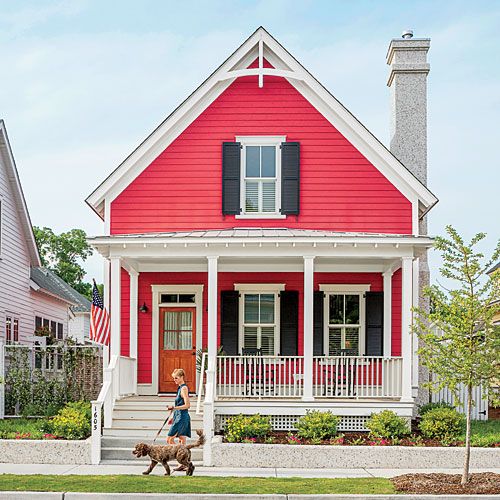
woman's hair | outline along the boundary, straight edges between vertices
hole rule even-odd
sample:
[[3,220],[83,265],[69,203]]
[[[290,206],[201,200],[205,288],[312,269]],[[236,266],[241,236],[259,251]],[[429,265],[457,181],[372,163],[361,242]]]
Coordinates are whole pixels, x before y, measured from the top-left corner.
[[176,369],[172,372],[172,376],[175,377],[180,377],[184,378],[185,377],[185,373],[183,369],[179,368],[177,369]]

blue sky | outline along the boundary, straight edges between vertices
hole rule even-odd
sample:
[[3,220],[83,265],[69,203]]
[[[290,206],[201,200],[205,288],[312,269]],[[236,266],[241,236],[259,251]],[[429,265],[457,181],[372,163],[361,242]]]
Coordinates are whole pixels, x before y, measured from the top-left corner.
[[[5,119],[33,223],[60,231],[80,226],[90,234],[102,234],[102,224],[83,201],[102,179],[122,161],[139,142],[258,26],[263,25],[384,143],[389,143],[389,96],[385,57],[390,38],[398,37],[405,28],[413,29],[416,37],[431,37],[429,88],[429,187],[441,200],[429,215],[430,234],[442,234],[446,224],[452,224],[467,237],[480,230],[489,233],[483,248],[488,253],[499,236],[500,108],[500,1],[490,1],[253,1],[180,2],[176,1],[13,1],[0,0],[0,117]],[[92,257],[86,265],[90,276],[101,277],[100,258]],[[436,255],[430,259],[433,270],[439,264]]]

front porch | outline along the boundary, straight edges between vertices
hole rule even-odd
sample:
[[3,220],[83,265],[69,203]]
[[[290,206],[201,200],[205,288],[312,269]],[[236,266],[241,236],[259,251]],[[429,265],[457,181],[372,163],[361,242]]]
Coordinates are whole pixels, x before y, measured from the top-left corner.
[[[418,257],[433,243],[429,238],[404,235],[371,235],[278,229],[236,229],[153,235],[117,235],[96,238],[90,241],[109,262],[105,300],[111,311],[111,362],[105,370],[108,394],[104,408],[105,423],[111,425],[111,414],[115,401],[127,395],[155,395],[166,390],[172,368],[180,366],[186,369],[191,392],[197,391],[197,406],[203,417],[205,433],[210,436],[222,427],[227,416],[239,413],[265,413],[271,416],[276,428],[292,428],[296,419],[308,409],[319,408],[330,409],[342,417],[346,427],[360,430],[371,412],[389,408],[409,418],[413,410],[413,390],[418,385],[414,344],[410,336],[411,310],[418,294]],[[195,370],[196,353],[202,349],[206,351]],[[210,462],[210,440],[205,449],[205,463]]]

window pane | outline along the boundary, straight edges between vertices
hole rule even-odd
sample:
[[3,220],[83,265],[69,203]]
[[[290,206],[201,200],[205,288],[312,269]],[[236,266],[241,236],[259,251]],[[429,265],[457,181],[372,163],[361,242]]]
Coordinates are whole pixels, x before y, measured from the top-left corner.
[[61,323],[57,323],[57,338],[60,340],[64,339],[63,338],[63,324]]
[[244,330],[244,345],[243,347],[247,349],[257,349],[257,331],[258,331],[257,327],[245,327]]
[[275,327],[261,327],[261,349],[263,355],[274,355],[274,333]]
[[12,329],[12,321],[10,317],[6,317],[6,321],[5,325],[6,331],[6,342],[10,342],[11,341]]
[[177,348],[177,332],[175,331],[166,331],[165,333],[164,331],[164,336],[163,349],[166,350],[176,350]]
[[246,182],[245,208],[245,212],[258,212],[259,209],[258,204],[258,182]]
[[175,312],[167,311],[164,316],[164,330],[176,330],[177,328],[176,314]]
[[178,301],[178,295],[176,294],[161,294],[160,301],[162,303],[177,303]]
[[245,297],[244,307],[245,311],[244,312],[244,320],[245,324],[250,323],[259,323],[259,295],[255,294],[245,294],[244,299]]
[[190,350],[192,347],[192,332],[190,331],[181,331],[180,333],[179,331],[178,345],[178,349],[181,350]]
[[346,328],[345,337],[345,349],[353,351],[347,354],[355,356],[358,355],[359,349],[358,351],[359,343],[359,328]]
[[246,177],[260,177],[260,146],[246,146]]
[[345,324],[359,324],[359,295],[345,295]]
[[260,323],[266,324],[267,323],[274,323],[274,294],[260,294]]
[[262,146],[262,169],[261,177],[276,177],[276,148],[273,146]]
[[195,301],[195,294],[180,294],[179,297],[179,302],[182,303],[194,303]]
[[18,319],[14,319],[13,324],[13,341],[17,342],[19,339],[19,321]]
[[274,213],[276,211],[275,190],[275,182],[264,182],[262,185],[262,195],[263,199],[262,202],[262,206],[263,212],[270,212]]
[[341,345],[341,338],[342,328],[329,328],[329,335],[328,354],[331,356],[336,356],[340,355]]
[[330,324],[343,324],[343,309],[344,295],[330,295],[329,312],[329,320]]

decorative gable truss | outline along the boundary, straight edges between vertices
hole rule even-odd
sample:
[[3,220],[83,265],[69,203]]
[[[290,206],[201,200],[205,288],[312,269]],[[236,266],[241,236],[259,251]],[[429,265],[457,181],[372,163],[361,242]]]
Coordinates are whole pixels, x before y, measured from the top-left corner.
[[[413,234],[418,236],[418,222],[438,201],[428,188],[418,181],[381,142],[377,139],[285,49],[264,28],[260,27],[206,80],[129,155],[87,199],[87,202],[106,223],[106,233],[110,235],[110,206],[112,201],[139,175],[218,97],[238,78],[246,76],[258,76],[259,87],[265,86],[266,76],[276,76],[284,78],[301,94],[362,154],[412,203]],[[294,206],[295,198],[291,197],[289,210],[298,210],[298,206]],[[252,63],[257,60],[257,67]]]

